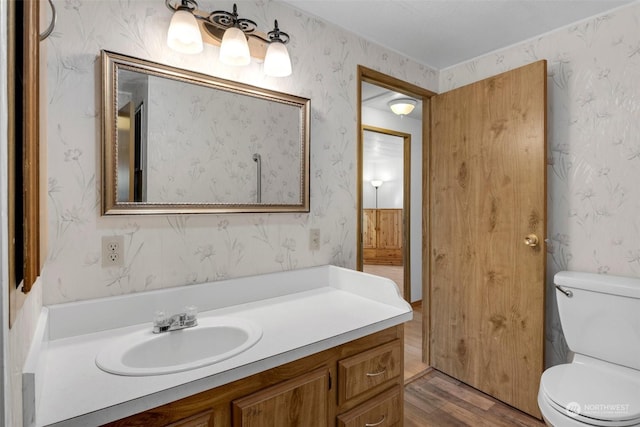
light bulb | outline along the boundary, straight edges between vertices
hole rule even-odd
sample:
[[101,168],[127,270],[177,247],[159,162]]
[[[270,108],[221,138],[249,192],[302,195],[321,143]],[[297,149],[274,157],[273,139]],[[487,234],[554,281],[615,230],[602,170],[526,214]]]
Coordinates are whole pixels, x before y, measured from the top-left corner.
[[292,69],[290,57],[285,44],[279,41],[274,41],[269,44],[266,54],[264,64],[264,73],[269,76],[276,77],[285,77],[291,75]]
[[180,9],[175,11],[168,30],[167,39],[167,43],[170,48],[181,53],[192,54],[203,52],[203,43],[200,31],[196,18],[189,10]]
[[248,65],[250,62],[250,54],[247,39],[244,33],[238,27],[230,27],[225,32],[223,36],[220,48],[220,60],[227,65],[238,66]]

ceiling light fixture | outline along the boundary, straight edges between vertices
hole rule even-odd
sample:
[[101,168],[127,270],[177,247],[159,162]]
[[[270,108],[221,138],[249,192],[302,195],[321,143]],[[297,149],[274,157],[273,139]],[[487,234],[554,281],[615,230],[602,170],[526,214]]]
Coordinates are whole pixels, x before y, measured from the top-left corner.
[[178,52],[192,54],[202,52],[203,41],[212,44],[220,46],[220,61],[228,65],[239,66],[248,65],[253,57],[264,61],[264,74],[275,77],[284,77],[290,75],[292,71],[290,56],[285,45],[289,42],[290,38],[287,33],[280,31],[276,19],[273,30],[265,34],[258,31],[256,22],[238,16],[236,3],[233,7],[233,12],[220,11],[206,12],[199,10],[196,0],[165,0],[166,6],[174,12],[167,36],[167,45]]
[[389,102],[388,105],[393,112],[398,115],[402,116],[410,114],[414,109],[417,102],[415,99],[409,98],[399,98]]

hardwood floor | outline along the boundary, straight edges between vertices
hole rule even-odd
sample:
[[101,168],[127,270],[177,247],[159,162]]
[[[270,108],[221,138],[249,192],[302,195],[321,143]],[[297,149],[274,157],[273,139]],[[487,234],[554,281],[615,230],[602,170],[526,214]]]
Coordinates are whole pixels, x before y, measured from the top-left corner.
[[413,314],[413,319],[405,324],[404,333],[405,337],[404,360],[404,376],[405,384],[423,374],[430,366],[422,362],[422,304],[419,302],[413,304],[414,313]]
[[543,427],[544,423],[487,395],[436,370],[431,369],[428,373],[405,386],[404,427],[505,427]]

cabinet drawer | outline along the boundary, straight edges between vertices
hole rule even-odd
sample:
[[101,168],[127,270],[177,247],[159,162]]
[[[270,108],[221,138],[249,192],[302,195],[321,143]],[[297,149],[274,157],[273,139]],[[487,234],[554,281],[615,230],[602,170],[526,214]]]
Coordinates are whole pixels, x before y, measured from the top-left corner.
[[401,425],[402,407],[401,394],[399,385],[381,394],[359,406],[339,416],[338,417],[338,427],[384,427],[397,426]]
[[401,372],[403,354],[400,340],[394,340],[394,341],[342,360],[338,364],[339,386],[339,403],[341,404],[373,388],[399,376]]
[[166,427],[214,427],[213,418],[213,410],[208,410],[173,423],[167,425]]

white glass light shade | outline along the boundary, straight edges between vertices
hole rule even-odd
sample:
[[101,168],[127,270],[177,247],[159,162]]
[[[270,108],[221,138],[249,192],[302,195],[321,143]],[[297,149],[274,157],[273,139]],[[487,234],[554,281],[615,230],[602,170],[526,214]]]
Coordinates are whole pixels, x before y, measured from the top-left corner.
[[370,182],[373,187],[377,189],[379,187],[383,184],[383,181],[381,180],[371,180]]
[[276,77],[285,77],[291,75],[292,69],[290,57],[287,49],[284,43],[278,41],[274,41],[269,44],[266,54],[264,64],[264,73],[269,76]]
[[189,10],[177,10],[174,13],[169,26],[167,37],[167,43],[170,48],[181,53],[192,54],[203,52],[203,41],[197,21],[194,15]]
[[416,100],[408,98],[403,98],[401,99],[397,99],[389,102],[389,107],[395,114],[400,115],[406,115],[412,112],[416,104]]
[[227,65],[238,66],[244,66],[250,64],[250,54],[247,39],[244,33],[239,28],[231,27],[224,32],[220,48],[220,60]]

